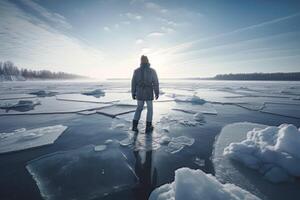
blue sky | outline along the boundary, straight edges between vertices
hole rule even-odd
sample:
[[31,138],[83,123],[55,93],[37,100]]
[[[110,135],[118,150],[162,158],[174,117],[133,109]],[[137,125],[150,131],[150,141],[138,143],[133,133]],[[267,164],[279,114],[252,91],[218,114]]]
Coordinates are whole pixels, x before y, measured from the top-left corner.
[[10,60],[21,66],[33,69],[45,69],[75,73],[98,78],[123,77],[130,77],[134,68],[138,67],[140,55],[145,54],[149,56],[152,67],[156,69],[160,77],[207,77],[222,73],[296,71],[300,71],[300,1],[234,0],[218,1],[184,0],[88,0],[84,1],[66,0],[0,0],[0,60]]

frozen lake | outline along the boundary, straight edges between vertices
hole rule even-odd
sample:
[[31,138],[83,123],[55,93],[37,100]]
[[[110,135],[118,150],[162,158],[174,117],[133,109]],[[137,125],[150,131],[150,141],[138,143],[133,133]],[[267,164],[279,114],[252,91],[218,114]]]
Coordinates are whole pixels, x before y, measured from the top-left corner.
[[[224,148],[233,142],[239,142],[246,138],[246,133],[254,128],[292,124],[298,128],[300,127],[300,82],[220,81],[161,81],[161,96],[154,104],[154,132],[148,135],[144,133],[145,110],[142,115],[138,135],[130,130],[131,122],[135,108],[135,101],[131,100],[130,81],[127,81],[80,82],[1,82],[0,90],[0,199],[114,199],[135,200],[146,199],[154,189],[164,184],[173,182],[175,170],[184,167],[199,169],[214,176],[222,183],[232,183],[262,199],[272,200],[281,199],[300,199],[300,192],[296,190],[300,184],[299,176],[294,177],[289,181],[281,183],[274,183],[264,178],[263,174],[223,155]],[[225,126],[241,122],[250,122],[251,126],[224,131]],[[238,132],[237,136],[227,132]],[[297,157],[294,163],[300,165]]]

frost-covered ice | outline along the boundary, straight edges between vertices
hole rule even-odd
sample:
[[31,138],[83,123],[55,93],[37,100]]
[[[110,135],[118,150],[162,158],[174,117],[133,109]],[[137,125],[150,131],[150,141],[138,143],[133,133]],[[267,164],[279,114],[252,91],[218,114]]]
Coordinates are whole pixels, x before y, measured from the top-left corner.
[[134,171],[128,163],[126,156],[117,148],[114,146],[108,146],[105,150],[99,151],[93,150],[98,147],[93,145],[89,145],[73,150],[58,152],[40,157],[34,160],[30,161],[26,167],[34,179],[39,189],[41,194],[44,199],[54,200],[78,199],[76,200],[97,199],[102,198],[114,192],[121,191],[124,189],[129,189],[135,186],[138,180],[138,179]]
[[153,191],[150,196],[148,200],[198,200],[202,199],[209,200],[258,200],[259,198],[235,185],[231,184],[223,184],[218,181],[215,177],[209,174],[206,174],[200,170],[194,170],[187,168],[180,168],[175,171],[175,178],[174,182],[167,184],[161,186]]
[[57,138],[67,129],[67,127],[62,125],[57,125],[53,126],[43,127],[32,129],[27,130],[24,128],[15,130],[15,131],[7,133],[0,133],[0,153],[5,153],[9,152],[22,150],[31,148],[50,144],[54,143]]
[[82,92],[82,94],[90,96],[93,96],[98,98],[105,95],[105,92],[103,90],[99,89],[97,89],[90,91]]
[[293,125],[283,124],[278,127],[268,127],[263,129],[255,128],[247,133],[247,138],[240,142],[232,143],[224,149],[224,155],[241,162],[246,166],[257,170],[263,174],[265,178],[272,182],[279,182],[291,180],[294,177],[300,177],[300,153],[299,149],[300,145],[300,131]]
[[194,114],[198,113],[207,114],[217,115],[217,112],[215,108],[211,103],[197,104],[193,104],[186,102],[177,102],[176,105],[172,110],[180,111],[182,112]]

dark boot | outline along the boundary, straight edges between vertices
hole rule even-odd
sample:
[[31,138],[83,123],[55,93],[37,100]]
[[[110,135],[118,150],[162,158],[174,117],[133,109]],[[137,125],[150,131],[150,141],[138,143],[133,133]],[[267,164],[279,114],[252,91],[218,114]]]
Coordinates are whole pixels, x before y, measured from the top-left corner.
[[138,129],[137,126],[138,128],[138,120],[133,120],[132,123],[132,131],[136,131],[137,133]]
[[152,122],[146,122],[146,128],[145,132],[148,133],[152,132],[154,128],[152,125]]

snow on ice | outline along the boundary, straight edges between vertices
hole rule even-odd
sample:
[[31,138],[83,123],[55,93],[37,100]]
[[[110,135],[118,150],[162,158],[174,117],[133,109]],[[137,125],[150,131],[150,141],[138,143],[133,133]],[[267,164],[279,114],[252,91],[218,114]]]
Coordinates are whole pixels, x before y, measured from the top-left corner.
[[15,130],[15,131],[7,133],[0,133],[0,153],[5,153],[9,152],[22,150],[31,148],[50,144],[54,143],[57,138],[67,129],[67,127],[62,125],[54,125],[56,126],[40,127],[42,128],[30,129],[28,130],[24,128]]
[[185,199],[192,200],[206,199],[221,200],[258,200],[259,198],[235,185],[231,184],[223,184],[218,181],[215,177],[209,174],[206,174],[200,170],[194,170],[187,168],[180,168],[175,171],[175,178],[174,182],[167,184],[161,186],[153,191],[150,196],[149,200],[187,200]]
[[240,142],[232,143],[224,149],[224,155],[228,156],[231,158],[239,161],[249,168],[255,169],[262,173],[266,179],[272,182],[279,182],[291,180],[294,177],[300,177],[300,153],[299,149],[300,145],[300,130],[292,124],[283,124],[278,127],[274,127],[270,126],[263,129],[255,128],[247,133],[247,138]]

